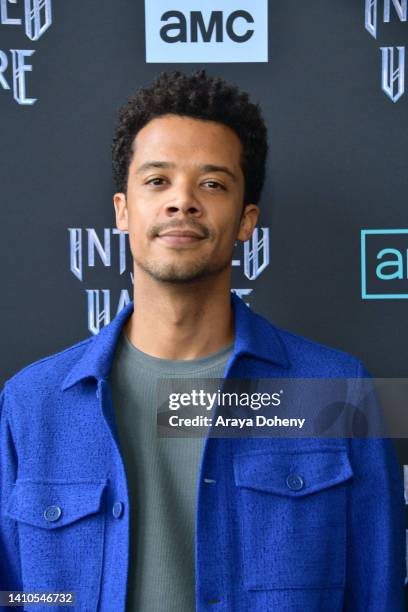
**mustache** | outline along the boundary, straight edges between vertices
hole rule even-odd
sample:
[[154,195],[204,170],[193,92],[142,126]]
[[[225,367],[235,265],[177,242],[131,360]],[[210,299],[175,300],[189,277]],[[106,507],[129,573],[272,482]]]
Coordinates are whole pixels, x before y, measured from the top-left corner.
[[190,221],[181,225],[179,221],[174,221],[174,222],[155,224],[151,226],[148,232],[150,238],[153,238],[162,232],[170,230],[188,230],[188,229],[197,231],[205,238],[212,237],[212,233],[207,227],[196,221]]

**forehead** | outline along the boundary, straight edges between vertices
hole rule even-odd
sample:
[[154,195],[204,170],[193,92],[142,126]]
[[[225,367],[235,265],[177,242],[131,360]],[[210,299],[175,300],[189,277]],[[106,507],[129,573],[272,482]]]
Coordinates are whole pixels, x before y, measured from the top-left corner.
[[179,160],[194,163],[216,163],[239,167],[242,153],[242,144],[237,134],[230,128],[222,123],[175,115],[166,115],[151,120],[139,131],[134,140],[133,147],[133,163],[138,163],[144,159],[149,158],[173,161]]

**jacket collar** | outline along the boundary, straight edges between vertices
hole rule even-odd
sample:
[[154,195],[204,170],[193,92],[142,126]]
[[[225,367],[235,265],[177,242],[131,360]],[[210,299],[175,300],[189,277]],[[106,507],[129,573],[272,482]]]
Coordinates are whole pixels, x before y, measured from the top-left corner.
[[[240,355],[248,355],[256,359],[264,360],[285,368],[289,368],[290,364],[284,345],[276,329],[268,320],[251,310],[237,294],[231,292],[231,302],[233,310],[235,335],[233,355],[234,360]],[[119,312],[109,324],[102,328],[96,336],[92,337],[85,351],[68,373],[62,384],[62,390],[69,388],[81,380],[92,376],[98,380],[108,378],[119,336],[125,323],[133,311],[134,305],[132,300]]]

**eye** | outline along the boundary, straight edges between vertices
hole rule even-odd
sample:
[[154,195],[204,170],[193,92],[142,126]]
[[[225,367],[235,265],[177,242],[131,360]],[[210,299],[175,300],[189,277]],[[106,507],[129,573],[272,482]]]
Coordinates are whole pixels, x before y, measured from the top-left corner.
[[209,186],[211,190],[216,190],[220,189],[225,190],[225,188],[222,184],[217,181],[211,180],[209,180],[204,182],[205,185]]
[[163,183],[165,179],[164,179],[160,177],[155,177],[149,180],[144,184],[156,186],[161,186]]

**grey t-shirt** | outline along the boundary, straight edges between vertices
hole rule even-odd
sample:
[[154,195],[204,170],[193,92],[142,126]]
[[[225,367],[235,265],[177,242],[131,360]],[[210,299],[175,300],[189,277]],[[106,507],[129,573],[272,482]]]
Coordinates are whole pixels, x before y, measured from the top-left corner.
[[205,437],[165,438],[157,436],[157,393],[156,384],[159,378],[173,377],[187,377],[222,378],[233,349],[233,343],[216,352],[199,359],[187,360],[167,360],[148,355],[133,346],[122,329],[114,357],[110,378],[117,430],[127,475],[130,501],[130,554],[126,612],[193,612],[195,608],[195,547],[194,542],[197,481]]

